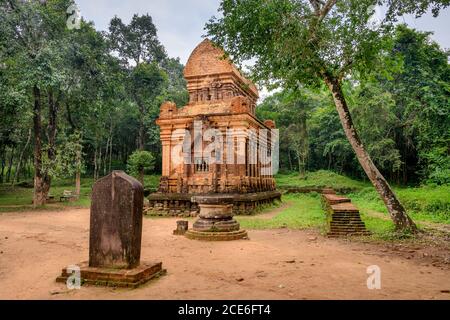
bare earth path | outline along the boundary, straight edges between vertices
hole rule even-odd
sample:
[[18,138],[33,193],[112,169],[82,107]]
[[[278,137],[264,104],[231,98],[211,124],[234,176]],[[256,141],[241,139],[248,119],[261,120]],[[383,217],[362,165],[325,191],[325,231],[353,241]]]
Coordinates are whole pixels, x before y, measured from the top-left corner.
[[[89,209],[74,209],[60,212],[41,212],[9,213],[0,215],[0,295],[0,299],[344,299],[450,299],[450,270],[446,264],[434,266],[387,249],[378,245],[327,239],[313,231],[269,230],[249,232],[251,240],[216,243],[198,242],[171,235],[176,219],[144,219],[144,231],[142,249],[142,260],[161,260],[168,271],[167,275],[136,290],[88,287],[68,292],[63,284],[55,284],[55,279],[62,267],[88,260]],[[382,273],[382,290],[368,290],[366,269],[372,265],[380,266]]]

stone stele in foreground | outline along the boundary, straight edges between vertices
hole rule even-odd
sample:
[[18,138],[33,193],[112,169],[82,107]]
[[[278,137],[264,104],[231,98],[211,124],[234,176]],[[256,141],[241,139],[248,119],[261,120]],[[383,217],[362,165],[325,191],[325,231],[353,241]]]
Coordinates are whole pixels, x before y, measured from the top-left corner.
[[[162,262],[140,263],[143,214],[143,187],[140,182],[121,171],[113,171],[111,174],[97,181],[93,187],[91,208],[90,225],[89,262],[83,262],[76,266],[80,268],[81,283],[105,286],[124,287],[136,287],[163,273]],[[57,278],[57,282],[65,282],[73,274],[68,272],[68,268],[64,268],[61,276]]]

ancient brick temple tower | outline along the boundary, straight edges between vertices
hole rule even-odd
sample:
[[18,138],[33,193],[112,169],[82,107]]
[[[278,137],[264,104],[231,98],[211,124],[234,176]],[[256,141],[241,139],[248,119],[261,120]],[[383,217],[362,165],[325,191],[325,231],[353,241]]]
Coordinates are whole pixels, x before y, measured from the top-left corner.
[[[280,198],[280,193],[276,191],[275,182],[272,173],[272,164],[268,165],[273,149],[273,134],[271,130],[276,127],[273,121],[262,122],[256,118],[255,111],[258,95],[258,91],[254,84],[245,78],[229,60],[224,58],[224,52],[208,40],[203,40],[191,54],[184,71],[190,99],[188,105],[179,109],[172,101],[162,104],[159,119],[155,122],[160,126],[162,147],[162,176],[158,192],[149,196],[150,203],[154,211],[167,212],[172,215],[194,215],[198,210],[197,205],[191,202],[192,196],[204,194],[224,194],[233,195],[233,214],[250,214],[257,206]],[[211,131],[222,135],[223,139],[215,138],[205,142],[205,132]],[[251,136],[263,131],[268,132],[267,138],[260,139],[255,143]],[[222,151],[210,150],[211,142]],[[204,133],[199,143],[197,136],[198,131]]]

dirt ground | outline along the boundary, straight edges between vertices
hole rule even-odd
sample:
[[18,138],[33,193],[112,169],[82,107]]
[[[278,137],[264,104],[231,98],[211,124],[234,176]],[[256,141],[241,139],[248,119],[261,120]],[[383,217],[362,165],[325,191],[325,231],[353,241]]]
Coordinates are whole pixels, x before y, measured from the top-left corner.
[[[89,209],[72,209],[60,212],[40,212],[6,213],[0,215],[0,299],[222,299],[226,300],[237,299],[450,299],[450,268],[447,262],[450,256],[448,248],[392,246],[324,238],[315,231],[292,231],[287,229],[256,231],[249,231],[250,240],[212,243],[194,241],[171,235],[177,219],[144,219],[142,261],[162,261],[167,271],[166,275],[135,290],[91,287],[68,291],[64,285],[54,282],[63,267],[84,261],[88,259]],[[378,265],[381,269],[381,290],[371,290],[367,289],[367,266]]]

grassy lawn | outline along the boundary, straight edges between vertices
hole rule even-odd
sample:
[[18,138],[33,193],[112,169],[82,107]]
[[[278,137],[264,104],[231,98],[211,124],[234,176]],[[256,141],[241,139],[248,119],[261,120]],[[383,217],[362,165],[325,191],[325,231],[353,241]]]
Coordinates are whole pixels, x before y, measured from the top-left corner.
[[[310,194],[290,194],[283,196],[283,202],[289,205],[286,208],[282,209],[278,215],[270,219],[266,219],[262,217],[255,216],[251,217],[241,216],[235,218],[240,222],[242,228],[252,230],[286,228],[293,229],[308,229],[313,228],[319,230],[322,234],[326,234],[326,214],[322,207],[320,196],[315,192]],[[372,232],[372,239],[377,240],[397,240],[409,237],[409,235],[399,234],[395,232],[393,223],[388,217],[386,219],[365,214],[362,209],[361,216],[366,225],[367,229]]]
[[[371,185],[367,182],[359,181],[332,172],[322,171],[308,173],[305,178],[300,178],[297,173],[276,176],[278,187],[282,190],[289,187],[331,187],[342,193],[346,193],[360,210],[362,218],[366,224],[367,228],[378,237],[390,237],[394,230],[394,226],[383,203]],[[325,214],[321,206],[320,195],[313,193],[311,194],[288,194],[283,197],[283,202],[290,204],[273,218],[267,219],[255,217],[237,217],[243,228],[250,229],[290,228],[294,229],[317,228],[323,231],[325,224]],[[420,226],[426,223],[450,224],[450,186],[423,186],[419,187],[394,187],[395,191],[413,219]],[[81,198],[77,201],[60,203],[58,201],[64,190],[74,190],[74,182],[70,180],[62,180],[54,181],[50,192],[58,202],[39,209],[60,209],[68,206],[83,207],[90,207],[90,197],[93,180],[87,178],[82,180]],[[32,209],[31,205],[33,189],[17,188],[13,189],[8,185],[0,185],[0,212],[22,211]],[[160,175],[145,176],[145,188],[153,192],[158,188]],[[274,206],[262,209],[262,213],[274,210]]]
[[283,197],[283,202],[289,203],[289,206],[281,211],[278,215],[270,219],[260,219],[257,217],[247,217],[241,216],[236,218],[240,223],[242,228],[247,229],[268,229],[283,228],[298,229],[317,228],[324,230],[326,221],[324,212],[321,206],[321,201],[318,194],[291,194]]
[[[394,226],[389,216],[384,204],[370,183],[359,181],[327,171],[321,171],[308,173],[305,179],[300,178],[297,173],[276,176],[279,189],[290,187],[331,187],[346,194],[350,197],[352,201],[360,210],[362,218],[369,230],[373,233],[376,238],[388,239],[398,236],[394,231]],[[394,190],[412,218],[421,228],[429,222],[445,225],[450,225],[450,186],[431,186],[409,187],[398,187],[394,186]],[[297,203],[292,209],[301,212],[309,211]],[[288,223],[288,227],[294,227]],[[310,202],[305,201],[304,205]],[[294,209],[297,205],[298,209]],[[314,210],[314,206],[310,209]]]
[[[372,216],[383,216],[389,218],[386,208],[384,204],[370,183],[355,180],[332,172],[322,170],[316,172],[308,173],[305,179],[301,179],[297,173],[293,173],[288,175],[279,175],[276,177],[278,186],[282,189],[288,187],[331,187],[346,194],[351,198],[353,203],[358,206],[362,213],[370,219],[371,215],[376,221],[381,219]],[[432,186],[410,187],[399,187],[393,186],[394,190],[412,218],[418,221],[424,221],[438,223],[450,224],[450,186]]]
[[[59,202],[59,199],[65,190],[75,191],[75,183],[67,180],[54,181],[49,194],[55,197],[54,203],[48,205],[37,209],[38,210],[52,209],[57,210],[66,207],[90,207],[90,198],[92,179],[83,179],[81,186],[81,196],[78,201],[70,202]],[[33,188],[21,188],[17,187],[13,188],[8,184],[0,185],[0,212],[9,212],[29,210],[32,209]]]
[[321,170],[314,172],[308,172],[304,178],[300,178],[298,173],[284,174],[280,174],[276,176],[277,186],[281,189],[285,189],[291,187],[315,187],[319,188],[330,187],[340,192],[344,192],[357,191],[370,186],[370,183],[356,180],[325,170]]
[[[425,186],[416,188],[395,188],[396,193],[412,218],[420,224],[420,221],[430,222],[435,223],[450,224],[450,186]],[[384,204],[379,198],[376,192],[371,188],[366,188],[359,192],[348,194],[354,204],[358,206],[362,213],[368,216],[375,213],[383,215],[389,219],[388,213]]]
[[[41,208],[36,209],[39,210],[43,210],[47,209],[56,210],[67,207],[90,207],[90,198],[93,182],[94,182],[92,178],[83,178],[81,184],[81,196],[78,201],[70,202],[59,202],[60,196],[63,194],[64,190],[75,191],[75,182],[69,179],[65,180],[57,180],[53,181],[49,194],[55,197],[55,202]],[[30,210],[32,209],[33,188],[24,188],[18,187],[12,188],[12,186],[8,184],[0,184],[0,212],[10,212]],[[145,176],[144,181],[145,187],[155,192],[159,184],[160,176],[153,175],[151,176]]]

